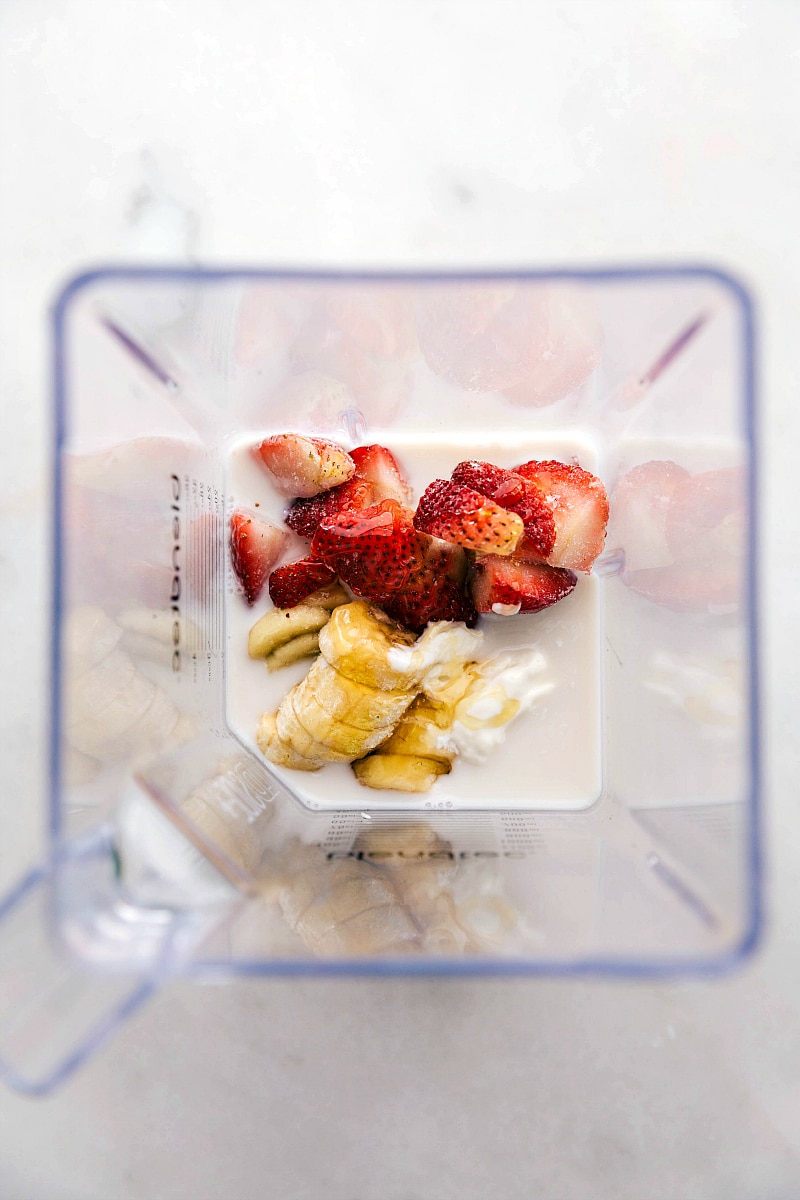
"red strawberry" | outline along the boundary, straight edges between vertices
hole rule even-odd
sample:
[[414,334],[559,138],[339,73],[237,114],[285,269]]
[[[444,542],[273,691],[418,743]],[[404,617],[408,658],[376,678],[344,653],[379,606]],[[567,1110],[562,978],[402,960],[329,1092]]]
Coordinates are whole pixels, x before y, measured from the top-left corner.
[[517,612],[532,613],[540,611],[554,604],[570,594],[576,585],[577,577],[572,571],[521,558],[490,555],[477,555],[472,586],[472,595],[478,612],[515,616]]
[[428,537],[414,528],[411,511],[391,498],[366,509],[323,519],[312,543],[312,553],[327,563],[356,595],[380,605],[388,615],[414,630],[421,630],[429,621],[451,619],[474,623],[475,612],[465,590],[466,556],[461,549]]
[[607,496],[602,482],[590,473],[577,466],[554,461],[529,461],[515,468],[516,472],[539,486],[552,513],[555,525],[555,543],[546,560],[552,565],[588,572],[604,546],[609,509]]
[[450,476],[453,481],[474,489],[522,518],[526,535],[516,548],[540,558],[546,558],[552,551],[555,540],[555,525],[552,513],[538,485],[518,474],[489,463],[473,460],[458,463]]
[[276,607],[289,608],[296,606],[321,587],[332,582],[336,577],[336,572],[325,564],[309,557],[287,563],[274,569],[269,578],[269,594]]
[[502,555],[511,554],[524,532],[524,526],[521,518],[469,487],[446,480],[436,480],[427,487],[420,500],[414,518],[414,526],[419,530],[470,550],[491,552]]
[[328,491],[310,498],[299,498],[293,501],[285,517],[285,523],[295,532],[311,540],[323,519],[332,519],[340,512],[357,510],[368,506],[371,502],[371,486],[365,481],[355,475],[351,480]]
[[271,475],[275,485],[283,495],[295,497],[311,497],[345,482],[355,474],[355,464],[349,454],[340,446],[332,441],[293,433],[284,433],[267,438],[254,448],[254,454]]
[[404,504],[408,494],[408,486],[393,455],[386,447],[375,445],[356,447],[351,453],[356,472],[349,481],[315,497],[298,499],[293,502],[285,519],[288,526],[295,532],[311,539],[324,518],[334,518],[337,513],[364,508],[386,499],[394,499]]
[[261,593],[270,571],[281,554],[288,539],[286,532],[277,528],[246,510],[238,509],[232,515],[230,521],[230,550],[232,567],[244,591],[248,604],[252,605]]
[[371,503],[376,503],[384,499],[395,499],[404,504],[409,499],[409,487],[393,454],[385,447],[379,444],[357,447],[350,452],[355,465],[355,476],[371,484],[373,497]]

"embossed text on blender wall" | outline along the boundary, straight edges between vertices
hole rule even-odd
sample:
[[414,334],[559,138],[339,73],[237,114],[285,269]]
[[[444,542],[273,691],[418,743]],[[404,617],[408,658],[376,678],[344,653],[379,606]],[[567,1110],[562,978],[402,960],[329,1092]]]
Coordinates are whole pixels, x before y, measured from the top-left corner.
[[172,661],[172,670],[178,674],[181,670],[181,638],[180,615],[181,579],[180,557],[181,515],[181,486],[179,476],[171,474],[172,512],[172,580],[170,598],[171,610],[173,614],[172,637],[173,648]]

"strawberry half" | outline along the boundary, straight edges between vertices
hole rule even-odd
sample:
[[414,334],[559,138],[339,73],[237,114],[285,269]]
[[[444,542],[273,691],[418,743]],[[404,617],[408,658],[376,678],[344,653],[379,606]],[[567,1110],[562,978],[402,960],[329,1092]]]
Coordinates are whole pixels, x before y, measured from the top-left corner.
[[417,530],[461,546],[465,549],[507,555],[514,550],[524,531],[523,520],[517,515],[502,507],[479,492],[462,484],[440,479],[428,485],[420,500],[414,518],[414,525]]
[[298,560],[287,563],[274,569],[269,577],[269,594],[275,606],[281,608],[290,608],[296,606],[321,587],[333,582],[337,573],[324,563],[309,557]]
[[384,499],[394,499],[402,503],[407,502],[410,493],[408,485],[396,459],[390,450],[379,444],[356,447],[351,452],[351,457],[355,464],[355,476],[371,485],[373,498],[371,503],[377,503]]
[[372,502],[370,485],[366,481],[354,476],[350,481],[311,498],[298,498],[293,501],[284,519],[288,527],[302,536],[312,539],[323,519],[332,519],[340,512],[354,511],[367,507]]
[[295,532],[312,539],[322,520],[335,517],[337,513],[362,509],[386,499],[394,499],[403,504],[407,500],[409,489],[397,461],[388,449],[378,444],[354,448],[350,455],[356,471],[350,480],[322,494],[309,498],[295,499],[286,516],[286,524]]
[[312,554],[327,563],[356,595],[380,605],[387,614],[416,632],[432,620],[463,620],[470,624],[475,621],[475,611],[465,589],[467,561],[463,550],[429,537],[414,528],[412,512],[393,498],[359,511],[340,513],[322,520],[312,542]]
[[518,613],[535,613],[553,605],[571,593],[576,586],[577,578],[573,571],[521,558],[492,555],[478,555],[475,562],[471,590],[477,612],[512,616]]
[[524,525],[524,537],[516,548],[540,558],[547,558],[552,551],[555,541],[555,525],[552,512],[545,499],[543,492],[536,484],[513,471],[507,470],[490,463],[474,460],[469,460],[458,463],[450,476],[453,481],[471,488],[520,516]]
[[254,448],[254,454],[271,475],[275,485],[282,494],[293,497],[311,497],[328,490],[349,480],[355,474],[355,464],[349,454],[338,444],[328,440],[291,433],[284,433],[267,438]]
[[238,509],[232,515],[230,521],[230,550],[232,567],[243,589],[248,604],[253,605],[260,595],[271,570],[283,551],[288,539],[288,534],[246,510]]
[[604,546],[609,509],[605,488],[598,478],[576,465],[570,465],[555,461],[529,461],[513,469],[516,473],[538,485],[553,516],[555,528],[555,540],[552,550],[546,557],[550,565],[588,572]]

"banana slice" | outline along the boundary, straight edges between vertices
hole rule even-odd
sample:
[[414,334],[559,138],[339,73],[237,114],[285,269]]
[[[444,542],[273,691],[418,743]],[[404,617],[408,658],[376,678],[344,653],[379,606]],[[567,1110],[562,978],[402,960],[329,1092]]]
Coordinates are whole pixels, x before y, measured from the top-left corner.
[[[292,697],[293,710],[300,724],[315,740],[333,752],[346,755],[348,761],[361,757],[382,742],[397,718],[384,714],[374,725],[372,729],[359,728],[337,717],[333,717],[320,706],[312,688],[307,687],[307,678],[297,687]],[[407,696],[406,704],[411,700]]]
[[430,758],[416,757],[406,755],[382,754],[373,754],[354,763],[353,768],[356,777],[361,784],[374,789],[393,790],[411,793],[427,792],[439,776],[450,772],[450,765]]
[[379,690],[348,678],[335,670],[324,658],[320,656],[312,665],[306,677],[303,690],[311,693],[317,706],[335,720],[341,720],[359,729],[371,730],[380,724],[386,731],[395,725],[411,703],[414,693],[408,690]]
[[309,605],[324,607],[331,611],[340,605],[349,603],[351,599],[340,582],[336,582],[322,587],[307,597],[305,602]]
[[276,728],[279,738],[297,754],[309,760],[322,764],[326,762],[351,762],[354,755],[332,749],[318,740],[302,725],[294,706],[294,700],[298,685],[283,698],[276,715]]
[[320,605],[300,604],[290,609],[274,608],[261,617],[251,629],[248,638],[248,653],[251,658],[265,658],[279,647],[304,634],[319,632],[330,619],[331,613],[329,609]]
[[315,632],[302,634],[283,645],[278,647],[266,657],[266,664],[270,671],[278,670],[306,657],[313,656],[319,653],[319,634]]
[[276,726],[276,715],[265,713],[261,717],[257,731],[256,739],[259,747],[266,758],[274,764],[296,770],[311,771],[318,771],[323,764],[318,761],[312,761],[298,754],[279,737]]
[[[399,673],[389,666],[387,656],[390,648],[413,645],[415,637],[361,600],[336,607],[319,635],[322,650],[323,636],[332,624],[335,628],[328,642],[327,657],[318,658],[304,678],[281,700],[273,725],[265,725],[262,739],[267,748],[264,752],[273,762],[297,756],[315,766],[328,762],[351,762],[369,753],[390,734],[419,690],[404,667]],[[266,621],[263,617],[251,634],[257,630]]]
[[414,669],[403,662],[398,670],[390,661],[392,650],[410,647],[416,640],[414,635],[361,599],[337,607],[320,635],[320,650],[325,659],[342,675],[358,683],[382,690],[412,690],[422,677],[424,666]]
[[448,772],[450,770],[454,754],[441,746],[442,730],[447,728],[451,722],[448,712],[434,706],[427,698],[420,696],[412,704],[390,735],[379,747],[379,754],[429,758],[444,764]]

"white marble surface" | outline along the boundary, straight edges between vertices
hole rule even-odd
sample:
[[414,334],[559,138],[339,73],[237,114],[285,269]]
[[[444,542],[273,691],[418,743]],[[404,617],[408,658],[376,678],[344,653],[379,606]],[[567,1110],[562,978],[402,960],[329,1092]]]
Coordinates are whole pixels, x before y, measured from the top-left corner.
[[761,952],[737,977],[715,982],[644,985],[554,981],[306,981],[175,987],[143,1012],[62,1093],[38,1103],[0,1091],[0,1192],[5,1200],[261,1200],[529,1200],[785,1200],[800,1193],[800,822],[797,805],[798,578],[800,564],[796,448],[800,443],[796,360],[800,319],[800,134],[800,9],[788,0],[666,3],[462,1],[6,0],[0,8],[0,262],[0,364],[3,683],[0,716],[3,789],[0,882],[5,885],[40,855],[42,842],[47,536],[47,306],[62,279],[87,262],[124,258],[355,265],[531,265],[698,258],[734,268],[758,295],[762,349],[764,677],[768,815],[768,929]]

